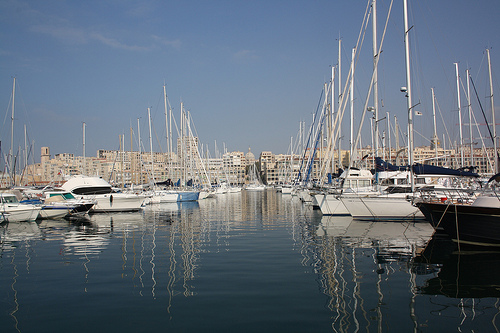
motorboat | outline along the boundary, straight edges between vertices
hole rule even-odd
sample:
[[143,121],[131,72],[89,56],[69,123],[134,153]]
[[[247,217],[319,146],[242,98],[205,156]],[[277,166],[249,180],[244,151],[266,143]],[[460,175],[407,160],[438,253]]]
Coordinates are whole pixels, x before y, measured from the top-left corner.
[[58,202],[49,202],[45,203],[40,199],[30,199],[26,200],[22,200],[21,203],[25,204],[36,205],[41,207],[38,218],[41,219],[53,219],[62,218],[69,214],[71,207],[67,205],[56,203]]
[[28,204],[20,203],[18,197],[13,193],[4,192],[0,194],[0,212],[4,220],[11,222],[25,222],[35,221],[38,217],[41,210],[41,206]]
[[137,211],[141,210],[143,203],[146,198],[143,194],[116,192],[109,183],[100,177],[94,177],[82,175],[77,175],[72,177],[61,186],[61,188],[72,193],[77,198],[95,200],[95,204],[90,211],[95,213],[106,212],[124,212]]
[[[63,216],[66,218],[79,218],[84,216],[89,213],[89,212],[95,204],[96,202],[91,199],[75,198],[72,193],[67,191],[61,190],[52,190],[44,192],[44,206],[62,207],[66,207],[67,213]],[[43,214],[43,207],[42,212]]]

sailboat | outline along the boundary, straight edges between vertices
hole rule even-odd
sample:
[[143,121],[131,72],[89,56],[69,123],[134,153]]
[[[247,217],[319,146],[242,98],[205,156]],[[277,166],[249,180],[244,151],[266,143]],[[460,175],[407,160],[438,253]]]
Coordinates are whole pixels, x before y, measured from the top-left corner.
[[250,191],[261,191],[265,189],[265,186],[260,180],[257,173],[257,169],[255,164],[254,164],[250,167],[249,172],[250,180],[246,187],[245,186],[245,190]]
[[[434,198],[429,197],[417,203],[418,207],[436,229],[442,228],[453,240],[459,244],[486,246],[489,247],[500,247],[500,196],[496,191],[497,185],[500,181],[500,173],[497,173],[488,180],[488,184],[483,193],[479,194],[475,200],[471,203],[461,197],[455,197],[451,195]],[[495,167],[497,167],[498,157],[497,155],[496,136],[491,69],[491,64],[489,54],[489,50],[487,49],[490,84],[493,134],[492,137],[494,149]]]
[[[349,197],[341,197],[342,201],[351,214],[355,219],[370,220],[392,220],[396,221],[409,220],[426,220],[421,211],[412,203],[413,194],[401,193],[390,193],[386,192],[375,195],[361,195]],[[405,52],[406,74],[406,82],[407,86],[400,88],[402,92],[406,93],[407,100],[408,122],[408,133],[410,133],[408,141],[408,145],[409,165],[413,166],[413,111],[410,69],[409,36],[407,0],[404,0]],[[412,193],[414,190],[414,177],[412,169],[410,167],[410,175],[409,179]]]
[[[154,165],[153,147],[152,138],[152,129],[150,108],[148,106],[148,117],[149,131],[150,153],[150,157],[151,161],[150,163],[151,167],[152,187],[152,192],[151,196],[147,202],[151,204],[172,203],[179,201],[179,195],[176,191],[158,188],[155,180]],[[166,93],[166,89],[164,84],[165,112],[166,116],[167,114]],[[167,124],[167,134],[168,132],[168,126]],[[168,124],[168,120],[166,123]]]

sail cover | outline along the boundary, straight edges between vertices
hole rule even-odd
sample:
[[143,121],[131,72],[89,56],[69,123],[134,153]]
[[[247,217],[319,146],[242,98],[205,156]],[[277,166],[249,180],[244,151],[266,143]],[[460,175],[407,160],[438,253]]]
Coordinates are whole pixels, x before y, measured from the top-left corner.
[[[453,176],[476,177],[480,176],[476,173],[462,169],[451,169],[437,166],[415,163],[413,166],[413,172],[417,175],[440,175]],[[383,160],[379,157],[375,157],[376,165],[376,172],[385,171],[400,171],[409,170],[409,166],[396,166],[389,163]]]

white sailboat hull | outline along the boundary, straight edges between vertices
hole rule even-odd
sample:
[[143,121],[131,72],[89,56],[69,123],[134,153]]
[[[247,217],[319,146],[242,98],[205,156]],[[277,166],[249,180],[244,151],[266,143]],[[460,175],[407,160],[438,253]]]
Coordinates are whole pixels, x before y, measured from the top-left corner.
[[167,203],[174,203],[178,201],[178,193],[170,191],[155,191],[153,195],[150,199],[150,203],[154,204]]
[[363,196],[341,197],[341,200],[354,219],[376,221],[393,221],[416,220],[424,220],[425,218],[418,208],[412,205],[404,196],[398,195],[382,195],[378,196]]
[[343,216],[350,215],[349,211],[344,204],[340,199],[338,195],[330,194],[315,194],[314,196],[315,200],[321,211],[323,215],[332,215]]
[[245,187],[245,190],[250,191],[261,191],[265,190],[265,186],[263,185],[247,185],[249,186]]

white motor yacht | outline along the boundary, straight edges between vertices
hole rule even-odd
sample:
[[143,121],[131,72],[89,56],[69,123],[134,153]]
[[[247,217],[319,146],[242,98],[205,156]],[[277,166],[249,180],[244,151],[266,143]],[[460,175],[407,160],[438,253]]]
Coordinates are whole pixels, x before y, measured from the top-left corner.
[[146,198],[145,196],[133,193],[128,193],[116,192],[108,182],[99,177],[93,177],[81,175],[77,175],[72,177],[61,186],[61,188],[70,192],[77,198],[79,198],[95,200],[95,204],[91,210],[91,212],[122,212],[139,211],[142,207],[142,205]]
[[5,193],[0,193],[0,212],[4,220],[11,222],[17,222],[34,221],[38,218],[41,208],[41,206],[20,203],[16,195],[12,193],[3,192]]

